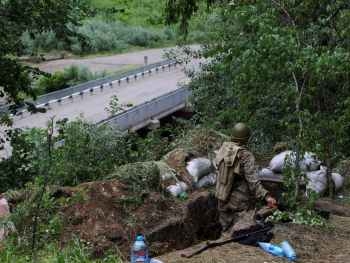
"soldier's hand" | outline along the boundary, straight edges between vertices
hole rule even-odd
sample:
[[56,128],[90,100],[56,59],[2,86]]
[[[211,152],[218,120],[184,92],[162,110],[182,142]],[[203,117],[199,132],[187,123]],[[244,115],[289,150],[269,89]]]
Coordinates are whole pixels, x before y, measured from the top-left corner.
[[270,208],[277,208],[277,202],[275,198],[270,195],[267,195],[266,199],[265,199],[267,203],[267,206]]

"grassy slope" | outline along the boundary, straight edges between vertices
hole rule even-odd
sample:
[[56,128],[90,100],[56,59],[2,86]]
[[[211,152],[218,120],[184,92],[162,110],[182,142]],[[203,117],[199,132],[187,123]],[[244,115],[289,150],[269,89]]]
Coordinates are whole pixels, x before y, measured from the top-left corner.
[[92,6],[103,12],[111,8],[124,9],[124,12],[116,13],[113,17],[131,25],[137,25],[147,27],[164,27],[164,23],[163,14],[165,6],[165,0],[91,0]]

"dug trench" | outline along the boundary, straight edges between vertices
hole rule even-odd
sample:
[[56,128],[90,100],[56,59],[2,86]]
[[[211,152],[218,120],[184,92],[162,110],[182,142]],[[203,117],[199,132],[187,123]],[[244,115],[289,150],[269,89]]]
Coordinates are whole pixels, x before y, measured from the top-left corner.
[[126,186],[115,180],[108,181],[87,183],[75,188],[64,188],[58,196],[63,194],[73,199],[78,195],[83,195],[78,202],[68,205],[62,209],[64,221],[64,230],[61,236],[61,245],[65,246],[72,238],[77,237],[90,246],[94,257],[101,257],[108,251],[117,251],[124,259],[128,258],[130,247],[137,232],[145,234],[149,245],[151,255],[156,256],[186,248],[205,240],[218,238],[222,232],[218,221],[217,204],[214,195],[207,191],[193,192],[186,201],[164,196],[162,193],[154,192],[146,194],[138,201],[130,199],[131,194],[127,190]]

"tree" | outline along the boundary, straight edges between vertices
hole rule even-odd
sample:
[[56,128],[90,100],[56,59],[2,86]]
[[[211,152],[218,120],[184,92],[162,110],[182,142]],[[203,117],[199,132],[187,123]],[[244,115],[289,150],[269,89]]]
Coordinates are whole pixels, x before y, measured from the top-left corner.
[[59,1],[51,0],[0,0],[0,76],[1,80],[0,89],[0,98],[6,95],[8,100],[12,102],[19,103],[22,99],[21,93],[32,96],[36,96],[31,88],[31,77],[36,71],[19,63],[15,57],[21,54],[22,50],[22,46],[20,38],[24,32],[28,31],[32,36],[36,33],[51,30],[61,39],[67,39],[72,33],[69,28],[70,24],[77,24],[84,12],[86,5],[86,0],[63,0]]
[[[218,128],[228,131],[235,121],[244,121],[249,123],[255,131],[255,140],[260,144],[266,140],[268,146],[277,141],[284,140],[291,142],[301,151],[306,149],[318,152],[331,168],[335,157],[350,156],[350,143],[348,135],[350,131],[349,119],[350,105],[350,44],[349,40],[350,30],[350,2],[342,0],[332,1],[322,0],[298,1],[286,0],[258,1],[221,1],[221,7],[213,9],[221,18],[213,26],[203,51],[204,56],[211,57],[211,62],[203,67],[203,71],[192,78],[193,101],[200,121],[210,123]],[[171,13],[178,18],[187,19],[181,9]]]

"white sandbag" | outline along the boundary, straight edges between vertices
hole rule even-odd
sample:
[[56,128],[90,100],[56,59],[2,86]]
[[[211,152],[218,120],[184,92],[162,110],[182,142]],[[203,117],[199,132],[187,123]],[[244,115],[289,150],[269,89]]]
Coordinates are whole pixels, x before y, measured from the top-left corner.
[[[4,198],[0,198],[0,219],[4,218],[10,215],[10,211],[8,201]],[[6,236],[6,232],[4,228],[4,226],[0,226],[0,241],[2,241],[4,240]]]
[[[292,167],[295,167],[296,155],[296,153],[291,151],[285,151],[275,156],[270,162],[269,168],[274,172],[277,173],[282,173],[283,169],[288,165]],[[309,152],[305,152],[304,157],[300,160],[299,164],[301,171],[305,172],[316,171],[320,169],[320,165],[321,163],[318,159],[316,154]]]
[[305,172],[312,171],[316,171],[320,169],[320,165],[321,163],[318,159],[317,155],[313,153],[309,152],[305,152],[303,159],[299,162],[300,168],[301,170]]
[[212,173],[208,175],[201,178],[196,184],[196,188],[203,188],[212,186],[216,184],[216,174],[214,173]]
[[186,167],[186,169],[191,176],[192,176],[194,184],[195,183],[197,183],[202,177],[207,175],[213,171],[213,167],[212,163],[209,159],[205,158],[198,158],[191,160]]
[[334,183],[335,187],[335,188],[337,191],[342,188],[344,184],[345,178],[338,173],[332,173],[332,179]]
[[317,171],[307,172],[306,175],[307,179],[308,177],[308,182],[306,187],[308,190],[312,190],[317,193],[321,194],[322,193],[326,190],[327,186],[327,173],[326,168],[322,168],[321,166],[321,169]]
[[269,167],[273,172],[278,173],[282,173],[283,169],[286,167],[287,163],[289,163],[293,165],[295,162],[295,153],[294,153],[291,151],[284,151],[275,156],[270,162]]
[[150,263],[163,263],[163,262],[157,259],[152,258],[150,261]]
[[258,176],[262,176],[271,177],[275,175],[275,174],[271,169],[267,168],[264,168],[258,171]]
[[187,191],[188,189],[188,188],[187,184],[183,182],[179,182],[179,183],[174,184],[176,185],[171,185],[166,188],[169,193],[173,196],[176,197],[180,195],[182,193]]

